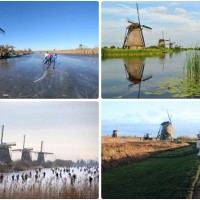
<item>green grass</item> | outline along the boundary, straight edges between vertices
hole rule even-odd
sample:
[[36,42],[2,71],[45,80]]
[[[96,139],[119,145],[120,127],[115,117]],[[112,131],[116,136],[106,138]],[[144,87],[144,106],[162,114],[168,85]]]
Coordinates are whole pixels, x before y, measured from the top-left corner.
[[106,58],[119,57],[124,57],[145,56],[143,57],[150,56],[162,56],[164,52],[165,53],[170,53],[174,52],[170,49],[141,49],[137,50],[137,49],[132,50],[128,49],[116,49],[102,48],[102,58]]
[[176,199],[181,198],[183,199],[188,198],[192,198],[192,191],[194,187],[195,182],[197,181],[200,169],[199,166],[200,162],[196,154],[193,154],[185,156],[172,158],[154,158],[139,162],[135,164],[131,164],[126,166],[121,167],[102,173],[102,198],[111,199],[129,199],[127,198],[135,199],[159,199],[170,199],[174,198]]

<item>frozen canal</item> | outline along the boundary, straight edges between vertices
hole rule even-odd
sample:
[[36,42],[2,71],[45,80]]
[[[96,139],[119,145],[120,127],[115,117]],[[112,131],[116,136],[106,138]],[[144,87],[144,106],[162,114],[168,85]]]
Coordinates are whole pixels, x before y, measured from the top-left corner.
[[[97,167],[88,168],[86,167],[72,167],[68,168],[62,168],[52,169],[48,168],[39,170],[37,169],[35,170],[23,171],[12,173],[3,173],[3,180],[0,179],[0,191],[5,191],[5,196],[0,196],[0,197],[11,198],[15,198],[15,195],[21,195],[21,192],[23,189],[24,195],[31,193],[35,193],[40,192],[41,197],[48,197],[46,196],[52,197],[52,190],[54,197],[59,197],[60,193],[64,190],[69,191],[73,190],[77,193],[80,193],[84,191],[84,193],[92,193],[98,188],[99,176],[99,172]],[[33,194],[35,195],[31,197],[37,197],[37,194]],[[2,173],[0,173],[0,176],[2,176]],[[21,196],[24,197],[26,196]]]
[[44,53],[33,53],[33,54],[15,58],[5,59],[0,60],[0,99],[7,98],[43,98],[59,98],[59,99],[63,98],[68,99],[73,98],[77,99],[82,98],[88,98],[93,99],[98,97],[99,89],[98,91],[99,83],[99,67],[98,56],[65,55],[58,54],[54,70],[52,65],[47,70],[47,66],[42,64],[44,57]]

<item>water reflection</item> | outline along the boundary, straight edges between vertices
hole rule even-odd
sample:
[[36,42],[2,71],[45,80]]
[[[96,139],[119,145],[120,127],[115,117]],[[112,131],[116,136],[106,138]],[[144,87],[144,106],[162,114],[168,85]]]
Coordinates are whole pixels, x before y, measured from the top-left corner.
[[148,80],[148,79],[152,78],[152,75],[149,75],[143,76],[145,65],[143,62],[143,60],[138,58],[127,58],[123,59],[124,63],[126,78],[132,83],[128,85],[128,91],[130,91],[133,86],[137,85],[139,86],[138,91],[138,98],[140,98],[140,94],[141,82],[144,81]]

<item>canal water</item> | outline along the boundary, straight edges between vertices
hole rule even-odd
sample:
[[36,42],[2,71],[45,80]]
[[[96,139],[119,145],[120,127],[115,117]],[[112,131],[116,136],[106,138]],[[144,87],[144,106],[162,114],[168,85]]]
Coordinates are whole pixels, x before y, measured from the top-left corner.
[[0,98],[43,98],[41,99],[50,98],[63,98],[68,99],[72,98],[76,99],[83,98],[92,98],[90,99],[98,98],[99,89],[99,69],[98,56],[65,55],[58,54],[57,61],[56,59],[55,69],[53,69],[53,62],[47,70],[47,65],[41,64],[44,59],[44,54],[40,53],[34,53],[32,54],[8,59],[4,59],[0,60]]
[[191,97],[189,93],[184,95],[181,91],[177,91],[177,95],[174,88],[176,84],[170,85],[175,81],[179,81],[181,84],[181,79],[183,72],[187,51],[180,52],[171,54],[164,54],[160,57],[128,58],[115,58],[102,60],[102,98],[186,98]]

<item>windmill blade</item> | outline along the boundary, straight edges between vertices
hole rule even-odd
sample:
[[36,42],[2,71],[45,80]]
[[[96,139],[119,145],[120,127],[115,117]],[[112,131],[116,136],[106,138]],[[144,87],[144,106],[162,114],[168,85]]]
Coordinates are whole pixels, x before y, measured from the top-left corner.
[[33,150],[33,147],[27,147],[25,148],[23,149],[25,150],[29,150],[27,151]]
[[167,110],[168,117],[171,124],[171,119]]
[[142,29],[140,24],[139,11],[138,4],[136,3],[137,12],[138,16],[138,22],[140,27],[142,40],[144,48],[145,48],[145,43],[143,34]]
[[162,126],[160,124],[160,126],[157,136],[158,137],[160,138],[160,134]]
[[49,154],[53,155],[53,153],[47,152],[41,152],[45,154]]
[[4,125],[2,125],[2,129],[1,140],[1,144],[3,144],[3,137],[4,129]]
[[127,22],[130,23],[135,23],[133,20],[127,17]]
[[138,22],[140,26],[140,22],[139,13],[138,4],[136,3],[137,12],[138,16]]
[[125,34],[123,46],[122,48],[125,48],[125,44],[127,39],[127,28],[125,31]]
[[4,30],[0,28],[0,33],[5,34],[5,31]]
[[145,25],[140,26],[146,29],[152,30],[152,28]]
[[144,48],[145,48],[145,43],[143,33],[142,28],[141,31],[142,40]]
[[11,151],[20,151],[21,153],[22,149],[14,149]]

